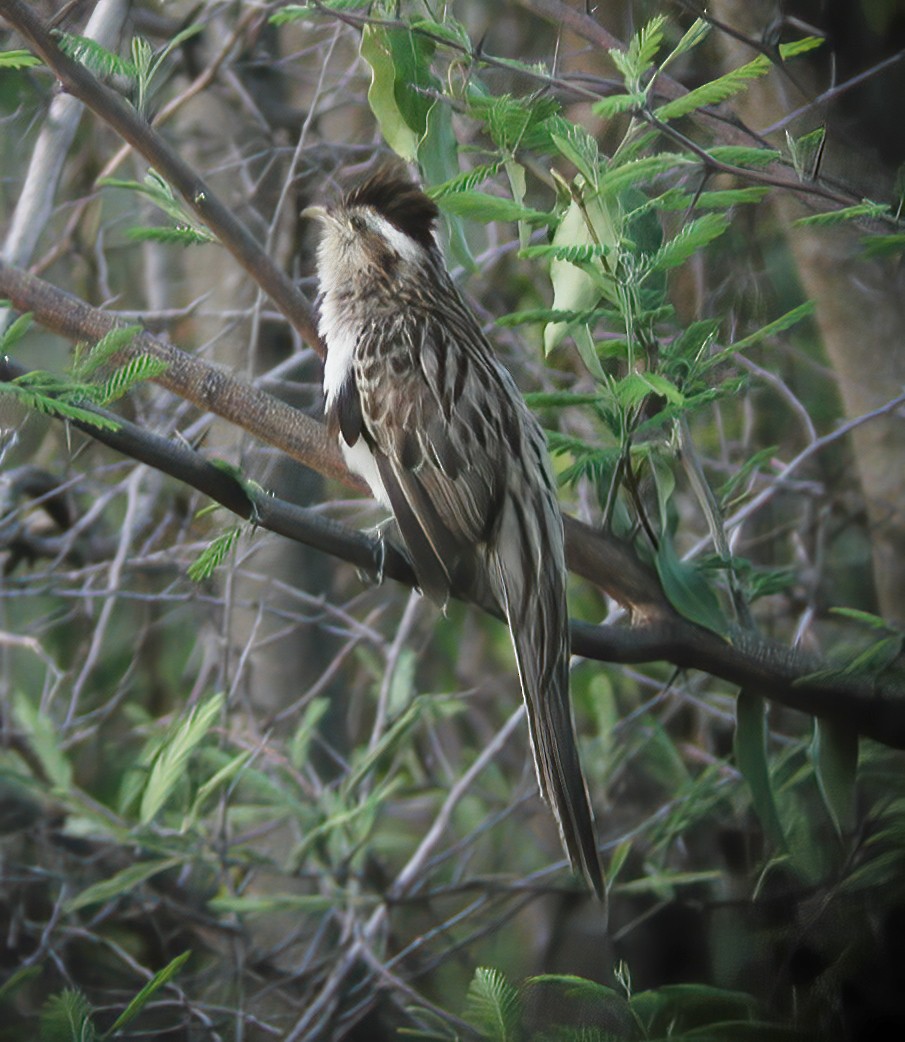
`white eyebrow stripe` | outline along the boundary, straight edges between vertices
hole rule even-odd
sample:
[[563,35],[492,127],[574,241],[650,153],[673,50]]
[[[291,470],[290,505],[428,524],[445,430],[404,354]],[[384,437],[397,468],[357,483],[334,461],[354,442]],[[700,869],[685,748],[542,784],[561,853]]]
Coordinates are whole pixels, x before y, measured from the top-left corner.
[[424,254],[423,247],[409,236],[402,232],[390,222],[376,211],[372,211],[369,215],[375,230],[384,237],[387,241],[400,256],[411,264],[416,265],[423,262]]

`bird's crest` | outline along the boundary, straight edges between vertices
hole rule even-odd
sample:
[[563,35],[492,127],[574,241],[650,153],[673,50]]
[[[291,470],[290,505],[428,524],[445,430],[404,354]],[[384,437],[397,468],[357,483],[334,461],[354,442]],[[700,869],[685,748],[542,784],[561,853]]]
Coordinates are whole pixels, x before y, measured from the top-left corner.
[[436,205],[409,177],[400,164],[385,163],[364,181],[352,189],[343,199],[344,207],[369,206],[403,233],[427,248],[433,245],[433,229],[439,212]]

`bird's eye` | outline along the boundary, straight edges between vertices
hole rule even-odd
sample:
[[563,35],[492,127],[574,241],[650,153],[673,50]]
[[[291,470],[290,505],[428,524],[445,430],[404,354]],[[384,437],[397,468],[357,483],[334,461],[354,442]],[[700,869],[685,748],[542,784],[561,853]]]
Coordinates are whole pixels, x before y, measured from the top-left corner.
[[361,215],[355,214],[350,217],[350,225],[352,229],[358,232],[364,232],[367,226],[365,220]]

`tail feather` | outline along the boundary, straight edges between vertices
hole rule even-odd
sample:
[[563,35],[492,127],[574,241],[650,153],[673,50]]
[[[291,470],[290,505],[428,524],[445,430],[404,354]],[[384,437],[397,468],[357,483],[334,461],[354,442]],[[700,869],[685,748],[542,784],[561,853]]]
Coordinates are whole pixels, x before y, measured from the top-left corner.
[[531,742],[540,792],[549,805],[558,824],[563,847],[575,872],[582,874],[601,901],[605,901],[605,884],[597,847],[593,816],[580,762],[569,694],[569,672],[568,619],[562,570],[552,568],[552,562],[541,561],[535,583],[528,581],[524,571],[514,568],[503,548],[495,561],[501,602],[507,618],[528,719]]

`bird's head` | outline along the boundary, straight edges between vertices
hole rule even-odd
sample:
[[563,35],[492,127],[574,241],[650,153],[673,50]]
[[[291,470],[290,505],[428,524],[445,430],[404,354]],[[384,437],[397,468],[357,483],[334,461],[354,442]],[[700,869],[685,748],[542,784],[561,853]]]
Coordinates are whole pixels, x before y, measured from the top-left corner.
[[404,275],[423,268],[438,252],[435,228],[438,211],[435,203],[396,165],[385,165],[330,207],[309,206],[301,215],[319,219],[324,227],[318,250],[318,267],[323,288],[327,290],[364,277]]

